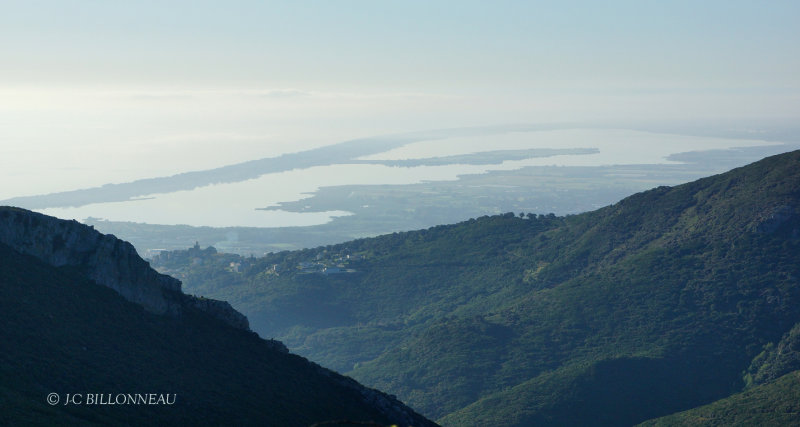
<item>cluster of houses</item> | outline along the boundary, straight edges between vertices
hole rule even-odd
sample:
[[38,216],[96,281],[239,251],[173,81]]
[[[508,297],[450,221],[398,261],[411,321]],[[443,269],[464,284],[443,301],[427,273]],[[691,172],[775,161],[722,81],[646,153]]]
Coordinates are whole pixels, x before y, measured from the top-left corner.
[[351,273],[356,272],[356,270],[347,268],[344,264],[338,264],[334,266],[329,266],[324,263],[320,262],[302,262],[297,265],[297,269],[302,273],[318,273],[327,275],[332,274]]
[[362,260],[364,256],[358,255],[352,255],[348,253],[343,253],[325,260],[325,252],[317,254],[315,261],[298,262],[297,268],[300,273],[316,273],[328,275],[333,274],[353,273],[357,271],[351,268],[347,268],[347,264],[352,261]]

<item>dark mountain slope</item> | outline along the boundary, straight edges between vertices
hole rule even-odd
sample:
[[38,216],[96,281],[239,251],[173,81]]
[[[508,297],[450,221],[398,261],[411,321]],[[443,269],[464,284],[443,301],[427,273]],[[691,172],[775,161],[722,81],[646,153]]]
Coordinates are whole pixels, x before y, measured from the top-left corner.
[[[0,242],[0,342],[4,343],[0,357],[0,425],[118,424],[141,425],[305,425],[328,420],[348,420],[421,425],[431,424],[395,399],[286,352],[279,343],[263,340],[248,330],[235,327],[207,312],[206,307],[193,304],[182,305],[180,315],[157,314],[121,297],[119,293],[88,278],[85,265],[53,266],[31,255],[23,254]],[[172,405],[87,405],[88,395],[98,393],[106,395],[155,393],[174,400]],[[84,405],[65,405],[68,394],[81,394]],[[59,404],[51,406],[47,400],[50,393],[58,393]]]
[[[254,329],[285,340],[290,346],[326,364],[346,371],[363,382],[392,392],[448,425],[521,425],[548,424],[626,425],[707,403],[743,389],[742,375],[765,344],[778,341],[800,318],[800,152],[791,152],[681,186],[656,188],[596,211],[569,217],[504,215],[311,250],[274,254],[258,260],[212,254],[170,253],[157,261],[163,268],[184,276],[188,287],[206,295],[226,298],[250,315]],[[322,271],[322,266],[342,265],[332,275]],[[188,262],[199,257],[204,264]]]
[[721,426],[742,425],[763,426],[795,426],[800,425],[800,371],[795,371],[781,377],[774,381],[704,406],[676,414],[644,422],[641,426]]

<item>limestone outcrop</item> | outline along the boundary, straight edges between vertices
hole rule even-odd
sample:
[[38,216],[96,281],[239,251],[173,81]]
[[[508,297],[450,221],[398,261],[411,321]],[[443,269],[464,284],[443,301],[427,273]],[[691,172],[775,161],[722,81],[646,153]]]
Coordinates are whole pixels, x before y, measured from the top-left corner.
[[159,273],[140,257],[132,245],[111,235],[106,235],[74,220],[69,221],[18,208],[0,206],[0,242],[21,253],[33,256],[53,266],[74,266],[79,268],[93,281],[114,290],[127,300],[142,306],[147,310],[158,314],[178,316],[188,307],[199,309],[237,328],[249,330],[249,324],[246,317],[232,308],[227,302],[200,298],[184,294],[181,290],[181,282],[175,278]]

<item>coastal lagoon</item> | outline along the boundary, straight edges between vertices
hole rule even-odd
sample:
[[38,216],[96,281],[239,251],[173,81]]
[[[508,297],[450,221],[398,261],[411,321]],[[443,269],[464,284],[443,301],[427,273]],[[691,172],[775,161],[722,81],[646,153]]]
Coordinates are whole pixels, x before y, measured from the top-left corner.
[[[44,214],[80,220],[91,218],[152,224],[224,227],[287,227],[323,224],[337,217],[349,215],[348,211],[291,212],[274,208],[279,204],[306,199],[323,187],[353,185],[404,185],[429,182],[458,180],[460,176],[486,173],[492,171],[512,171],[534,166],[593,166],[677,163],[669,159],[669,155],[683,152],[764,146],[776,143],[762,140],[681,135],[622,129],[558,129],[548,130],[500,132],[487,135],[445,137],[409,143],[382,153],[359,157],[358,161],[371,161],[376,163],[341,163],[288,170],[238,182],[202,186],[189,190],[144,195],[128,201],[86,204],[82,206],[39,209]],[[577,154],[560,154],[516,160],[506,160],[488,164],[453,164],[403,167],[379,163],[385,161],[411,159],[427,159],[503,150],[566,149],[597,149]]]

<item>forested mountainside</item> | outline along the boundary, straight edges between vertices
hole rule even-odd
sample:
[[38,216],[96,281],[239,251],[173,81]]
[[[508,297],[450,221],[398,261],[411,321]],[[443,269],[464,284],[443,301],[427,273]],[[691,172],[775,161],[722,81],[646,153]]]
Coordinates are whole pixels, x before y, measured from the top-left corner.
[[674,187],[657,187],[596,211],[566,217],[509,214],[324,247],[251,258],[218,253],[212,248],[163,253],[152,263],[160,270],[180,277],[191,292],[226,300],[249,316],[252,328],[263,336],[279,338],[298,353],[395,395],[445,425],[629,425],[702,405],[740,391],[761,376],[768,386],[776,378],[763,363],[800,320],[800,150],[772,157],[732,171]]
[[365,386],[290,353],[280,342],[262,339],[248,329],[246,318],[221,302],[182,294],[179,281],[156,273],[124,243],[72,221],[63,221],[19,209],[0,207],[0,312],[4,324],[0,328],[0,425],[305,425],[338,420],[406,425],[434,425],[391,396]]
[[789,426],[800,425],[800,371],[794,371],[766,384],[756,387],[704,406],[668,416],[644,422],[642,426],[664,427],[668,426],[707,425],[723,426],[740,425],[765,426]]

